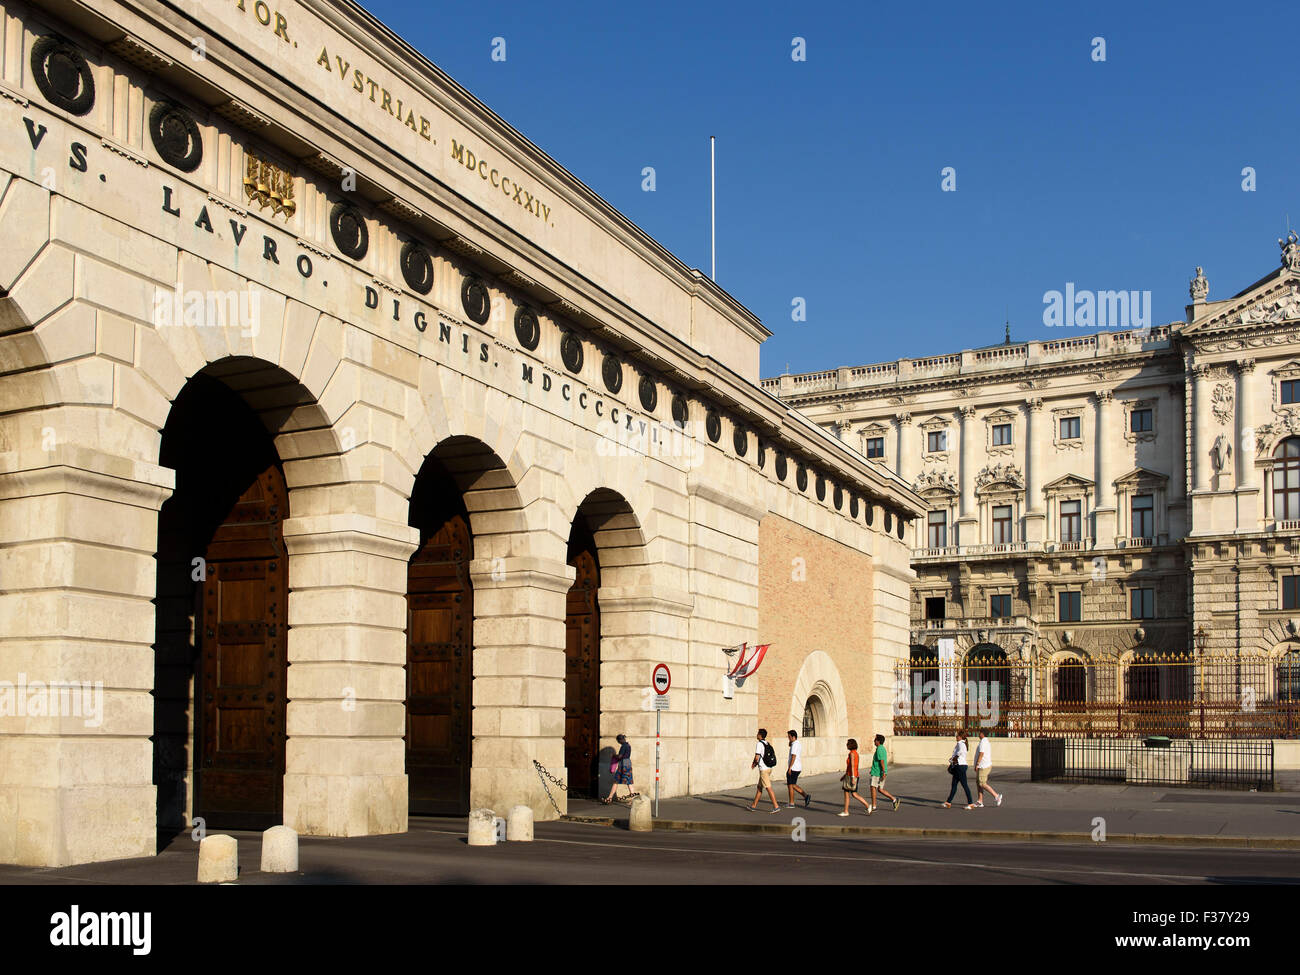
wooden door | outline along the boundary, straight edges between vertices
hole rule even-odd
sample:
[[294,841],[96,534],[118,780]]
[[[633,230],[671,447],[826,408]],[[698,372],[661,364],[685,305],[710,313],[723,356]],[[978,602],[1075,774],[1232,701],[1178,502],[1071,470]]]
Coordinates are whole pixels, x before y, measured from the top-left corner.
[[287,512],[287,488],[278,463],[271,463],[246,488],[214,532],[206,549],[206,578],[200,586],[196,618],[200,660],[198,675],[200,759],[195,792],[195,809],[209,827],[260,829],[282,822],[285,761],[287,568],[281,527]]
[[421,543],[408,568],[408,623],[406,761],[410,813],[428,815],[466,815],[469,810],[471,754],[472,627],[473,623],[472,589],[469,574],[471,550],[468,518],[462,511],[451,516]]
[[575,528],[575,538],[570,547],[569,564],[575,567],[576,577],[567,595],[566,612],[565,724],[565,758],[569,791],[581,795],[589,795],[600,786],[596,765],[599,748],[599,667],[600,623],[597,593],[599,586],[599,570],[594,541],[588,532],[577,537],[580,528]]

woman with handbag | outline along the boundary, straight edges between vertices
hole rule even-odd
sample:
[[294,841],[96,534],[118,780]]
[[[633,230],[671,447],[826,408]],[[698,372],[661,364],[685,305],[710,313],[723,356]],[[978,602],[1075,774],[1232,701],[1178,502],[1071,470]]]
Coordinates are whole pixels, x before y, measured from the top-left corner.
[[846,771],[841,778],[842,788],[844,795],[844,810],[836,815],[846,818],[849,814],[850,797],[856,798],[866,808],[869,816],[872,811],[870,804],[858,794],[859,772],[859,763],[858,744],[855,738],[847,741],[848,752]]
[[967,737],[964,731],[959,731],[956,736],[956,743],[949,760],[948,769],[951,779],[951,788],[947,799],[943,804],[944,808],[951,808],[952,801],[959,784],[965,793],[967,804],[965,809],[974,809],[971,793],[968,786],[967,777],[968,762],[967,757]]
[[620,747],[615,757],[611,761],[610,772],[615,776],[609,794],[601,801],[605,804],[609,804],[615,800],[617,789],[620,784],[628,785],[628,794],[626,798],[630,801],[638,794],[633,790],[633,777],[630,756],[630,745],[627,741],[625,734],[619,734],[616,739]]

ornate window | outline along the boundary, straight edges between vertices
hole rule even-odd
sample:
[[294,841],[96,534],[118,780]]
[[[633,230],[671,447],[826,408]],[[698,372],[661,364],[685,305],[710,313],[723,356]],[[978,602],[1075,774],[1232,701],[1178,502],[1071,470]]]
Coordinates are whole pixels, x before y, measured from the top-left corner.
[[942,417],[936,416],[920,424],[923,440],[924,452],[923,456],[926,461],[946,462],[948,458],[949,442],[948,433],[949,419]]
[[986,427],[986,453],[991,456],[1005,455],[1010,456],[1013,452],[1016,436],[1017,414],[1007,409],[999,409],[985,416],[984,420]]
[[1156,437],[1157,403],[1156,399],[1123,400],[1123,407],[1125,415],[1124,434],[1126,441],[1133,443],[1154,441]]
[[1272,483],[1273,517],[1280,522],[1300,519],[1300,437],[1288,437],[1279,444],[1273,453]]
[[1142,468],[1137,468],[1115,481],[1118,524],[1116,528],[1118,535],[1131,540],[1129,544],[1157,544],[1168,532],[1166,504],[1168,476]]
[[1154,522],[1153,495],[1149,494],[1133,495],[1131,502],[1131,533],[1133,537],[1142,538],[1151,538],[1154,534]]
[[995,619],[1004,618],[1009,618],[1012,614],[1012,598],[1010,594],[995,594],[990,596],[990,609],[989,613],[990,617]]
[[1060,523],[1059,539],[1063,542],[1079,542],[1082,538],[1082,502],[1077,499],[1072,500],[1064,500],[1059,503]]
[[1058,622],[1081,622],[1081,591],[1075,591],[1062,591],[1058,593]]
[[1072,407],[1053,410],[1053,421],[1052,425],[1054,445],[1059,449],[1075,449],[1082,450],[1084,441],[1083,434],[1083,419],[1084,409],[1080,407]]
[[885,455],[884,441],[884,437],[871,437],[865,438],[866,456],[869,459],[883,459]]
[[928,548],[941,548],[947,546],[947,511],[931,511],[928,515]]
[[1013,541],[1012,505],[999,505],[992,508],[993,544],[1007,544]]

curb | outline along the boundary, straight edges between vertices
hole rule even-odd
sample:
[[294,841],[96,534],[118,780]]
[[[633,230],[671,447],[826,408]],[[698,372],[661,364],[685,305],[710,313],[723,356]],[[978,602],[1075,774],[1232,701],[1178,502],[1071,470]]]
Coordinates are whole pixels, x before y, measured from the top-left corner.
[[[1083,843],[1097,845],[1090,833],[1035,830],[970,830],[939,828],[806,825],[808,835],[836,837],[858,837],[882,839],[972,839],[1011,842]],[[1300,849],[1300,837],[1148,834],[1108,833],[1105,844],[1176,846],[1205,846],[1252,849]],[[693,832],[731,832],[755,834],[789,835],[790,825],[775,823],[739,823],[654,819],[654,828]],[[560,821],[613,827],[616,822],[612,817],[565,816]]]

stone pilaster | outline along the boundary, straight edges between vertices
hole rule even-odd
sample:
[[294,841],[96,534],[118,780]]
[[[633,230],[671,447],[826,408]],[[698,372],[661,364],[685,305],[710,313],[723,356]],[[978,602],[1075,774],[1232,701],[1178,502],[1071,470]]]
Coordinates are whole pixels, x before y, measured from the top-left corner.
[[915,439],[912,415],[908,412],[900,412],[895,418],[897,437],[896,456],[896,470],[900,477],[908,484],[912,484],[916,476],[914,457]]
[[[0,679],[14,685],[14,713],[0,718],[0,863],[53,866],[153,855],[156,848],[156,789],[153,782],[154,591],[158,512],[175,485],[172,470],[80,447],[64,445],[39,464],[16,453],[0,455],[0,637]],[[54,701],[36,689],[55,681],[73,687]],[[36,696],[42,699],[41,713],[34,714]]]
[[[566,595],[574,580],[574,569],[561,562],[527,555],[492,559],[475,559],[471,564],[474,599],[473,765],[471,775],[471,808],[488,807],[501,812],[521,803],[530,807],[538,820],[558,818],[532,762],[538,760],[553,776],[567,782],[565,763],[565,643]],[[562,814],[567,811],[566,793],[551,785],[551,793]]]
[[1026,487],[1024,540],[1029,542],[1044,540],[1044,525],[1045,513],[1042,494],[1042,462],[1038,440],[1040,432],[1043,400],[1036,397],[1025,401],[1026,424],[1025,451],[1025,481]]
[[405,732],[406,599],[408,561],[418,542],[418,532],[409,526],[354,513],[288,518],[283,525],[289,560],[288,698],[284,822],[304,835],[352,836],[406,831],[408,797],[403,736]]
[[1201,364],[1192,368],[1193,381],[1192,482],[1194,492],[1207,492],[1211,490],[1212,467],[1209,452],[1212,441],[1211,432],[1211,384],[1208,366]]
[[1094,538],[1098,544],[1108,544],[1116,537],[1117,525],[1114,483],[1115,472],[1112,466],[1110,442],[1115,438],[1113,392],[1107,388],[1094,393],[1095,425],[1094,446],[1096,493],[1094,513]]
[[974,480],[977,461],[973,444],[975,425],[975,408],[971,406],[962,406],[959,412],[960,433],[959,480],[960,489],[958,543],[964,545],[977,544],[979,540],[978,533],[978,523],[974,508]]
[[1246,358],[1238,361],[1237,378],[1235,445],[1237,496],[1237,525],[1240,532],[1252,532],[1258,530],[1263,511],[1260,501],[1260,488],[1258,472],[1255,461],[1256,385],[1256,359]]

